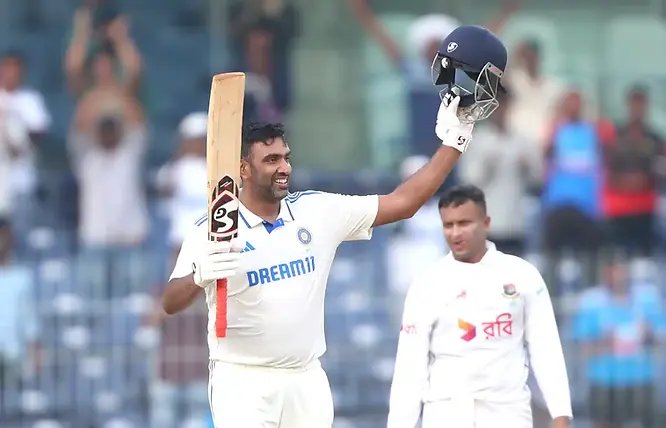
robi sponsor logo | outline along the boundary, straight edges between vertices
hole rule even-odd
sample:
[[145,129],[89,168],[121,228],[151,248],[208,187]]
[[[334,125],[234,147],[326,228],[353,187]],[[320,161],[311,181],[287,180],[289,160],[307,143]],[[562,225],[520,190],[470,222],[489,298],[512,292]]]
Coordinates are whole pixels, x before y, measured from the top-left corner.
[[512,336],[512,330],[513,326],[512,315],[509,313],[503,313],[498,315],[494,321],[486,322],[482,323],[482,327],[483,331],[486,335],[486,339],[497,337]]
[[[513,326],[512,315],[509,313],[502,313],[495,318],[495,320],[481,323],[481,329],[485,335],[485,339],[488,340],[492,338],[511,336]],[[476,338],[477,334],[477,329],[475,325],[461,319],[458,319],[458,328],[465,332],[460,338],[468,342]]]
[[476,326],[468,322],[461,319],[458,319],[458,328],[464,331],[465,333],[460,338],[468,342],[472,340],[476,337]]
[[250,287],[262,284],[270,283],[308,274],[315,271],[315,259],[313,255],[308,257],[274,265],[267,268],[262,268],[255,270],[248,271],[247,276],[248,282]]

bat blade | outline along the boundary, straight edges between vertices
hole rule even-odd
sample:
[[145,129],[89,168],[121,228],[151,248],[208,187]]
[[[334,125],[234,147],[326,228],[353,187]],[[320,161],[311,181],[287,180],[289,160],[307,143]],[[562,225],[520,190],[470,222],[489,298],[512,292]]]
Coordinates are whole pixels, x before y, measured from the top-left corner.
[[[208,236],[210,241],[229,241],[238,236],[238,223],[241,145],[245,80],[245,73],[222,73],[214,76],[212,81],[208,113],[207,144],[208,208]],[[227,336],[227,280],[217,280],[216,305],[217,309],[215,323],[216,335],[219,339]]]

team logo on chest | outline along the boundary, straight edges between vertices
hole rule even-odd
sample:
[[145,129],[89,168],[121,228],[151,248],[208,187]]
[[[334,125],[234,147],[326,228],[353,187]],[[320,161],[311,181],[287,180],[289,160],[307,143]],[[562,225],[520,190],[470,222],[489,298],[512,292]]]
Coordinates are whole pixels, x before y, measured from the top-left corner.
[[299,228],[297,232],[297,236],[300,242],[305,245],[310,244],[312,237],[311,232],[307,229],[303,227]]
[[520,294],[516,289],[515,285],[513,284],[505,284],[504,286],[503,284],[503,289],[502,296],[509,299],[514,299],[519,298]]

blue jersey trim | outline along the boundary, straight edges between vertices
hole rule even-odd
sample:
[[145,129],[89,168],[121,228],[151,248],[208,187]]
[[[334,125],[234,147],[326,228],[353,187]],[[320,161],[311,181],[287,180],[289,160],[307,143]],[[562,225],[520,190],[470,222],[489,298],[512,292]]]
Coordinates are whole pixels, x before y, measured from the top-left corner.
[[242,214],[240,210],[239,209],[238,214],[241,219],[245,224],[248,229],[252,229],[251,228],[248,222]]
[[293,221],[295,220],[294,216],[289,205],[289,202],[285,202],[285,205],[287,209],[288,210],[292,220]]
[[301,191],[289,194],[286,198],[285,198],[287,202],[294,203],[303,196],[318,194],[319,194],[323,193],[319,191],[310,190],[308,191]]
[[208,218],[208,213],[206,213],[203,215],[195,221],[195,225],[198,226],[200,226],[206,222]]

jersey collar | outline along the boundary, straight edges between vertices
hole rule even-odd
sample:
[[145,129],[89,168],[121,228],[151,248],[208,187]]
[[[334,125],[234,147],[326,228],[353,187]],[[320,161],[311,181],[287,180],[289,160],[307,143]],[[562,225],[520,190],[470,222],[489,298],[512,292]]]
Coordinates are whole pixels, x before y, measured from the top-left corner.
[[275,223],[272,225],[260,217],[253,213],[241,203],[239,201],[239,213],[240,221],[244,222],[248,228],[253,228],[262,224],[265,226],[270,226],[274,228],[287,222],[295,221],[292,212],[285,199],[282,199],[280,203],[280,208],[279,215]]

